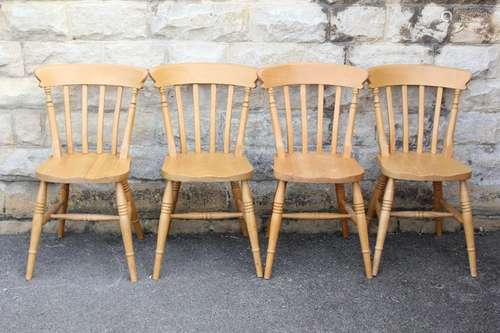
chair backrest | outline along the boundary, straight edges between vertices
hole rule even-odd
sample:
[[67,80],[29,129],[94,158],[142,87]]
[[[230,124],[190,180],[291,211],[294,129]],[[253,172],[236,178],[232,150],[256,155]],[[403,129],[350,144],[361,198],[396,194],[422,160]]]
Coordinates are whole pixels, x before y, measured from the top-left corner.
[[[62,89],[63,100],[66,147],[67,153],[70,154],[74,152],[71,95],[71,90],[79,90],[81,97],[81,145],[83,153],[89,153],[89,97],[92,93],[91,88],[99,91],[97,114],[96,153],[104,153],[105,145],[105,106],[107,90],[113,88],[114,94],[108,95],[108,99],[114,98],[114,109],[111,136],[111,154],[117,154],[119,149],[120,158],[128,158],[132,129],[134,121],[138,91],[142,88],[147,75],[146,69],[120,65],[98,64],[65,64],[61,65],[47,65],[39,68],[34,72],[41,86],[45,91],[52,143],[53,157],[61,158],[61,141],[58,128],[53,91]],[[131,95],[126,123],[120,147],[118,142],[120,115],[124,90],[131,90]]]
[[[369,85],[373,90],[378,141],[381,154],[387,156],[401,147],[403,152],[408,152],[413,145],[417,153],[423,153],[429,144],[430,135],[430,152],[434,154],[438,153],[440,123],[440,118],[447,115],[442,111],[443,106],[450,105],[445,101],[451,101],[451,107],[449,111],[447,129],[442,144],[441,152],[447,156],[451,157],[453,153],[454,135],[461,91],[466,89],[466,85],[472,76],[469,71],[459,69],[428,65],[385,65],[369,69]],[[412,91],[418,90],[418,104],[416,142],[411,142],[413,138],[410,134],[409,95]],[[431,92],[430,96],[433,96],[434,114],[426,121],[425,111],[426,101],[426,90]],[[401,112],[400,123],[396,121],[394,105],[396,93],[400,98]],[[381,108],[381,93],[385,89],[386,113],[384,117]],[[398,127],[402,129],[402,140],[398,140],[398,136],[396,132]],[[384,119],[387,119],[389,140],[387,141]],[[426,126],[426,122],[433,126],[429,134],[426,128],[431,128],[431,126]],[[451,99],[445,95],[449,90]]]
[[[331,150],[331,154],[338,154],[338,142],[341,118],[342,96],[346,92],[351,94],[348,117],[345,128],[342,153],[344,157],[350,157],[352,150],[352,140],[356,111],[358,90],[362,88],[367,78],[367,71],[352,66],[331,64],[303,63],[273,66],[263,69],[259,74],[263,83],[263,87],[267,89],[277,152],[278,156],[286,153],[293,153],[295,144],[293,110],[290,97],[292,88],[298,87],[300,96],[300,121],[301,133],[300,140],[302,153],[307,153],[309,149],[307,94],[308,87],[312,85],[317,91],[316,114],[316,152],[323,152],[324,138],[325,96],[328,88],[334,95],[334,103],[331,124]],[[280,120],[276,103],[275,94],[275,88],[283,88],[284,107],[287,133],[287,150],[284,143],[281,132]]]
[[[171,64],[158,66],[150,70],[151,77],[159,89],[166,133],[169,155],[174,156],[178,153],[187,153],[189,149],[188,145],[187,122],[191,119],[185,110],[185,99],[182,92],[188,90],[192,91],[192,101],[188,106],[192,105],[194,129],[194,151],[199,154],[202,150],[202,110],[200,110],[200,96],[204,88],[210,88],[210,96],[208,128],[208,152],[217,152],[217,139],[218,129],[222,129],[222,125],[218,127],[217,96],[218,85],[226,88],[218,95],[227,95],[225,105],[226,111],[224,120],[222,149],[224,153],[234,152],[240,156],[244,151],[244,140],[249,107],[250,88],[254,88],[257,78],[257,69],[250,67],[231,64],[199,63],[188,63],[186,64]],[[232,121],[234,116],[233,109],[233,102],[238,90],[242,90],[243,95],[238,129],[233,151]],[[179,149],[176,148],[172,113],[168,101],[168,90],[173,90],[175,94],[175,100],[177,115],[177,131],[180,143]]]

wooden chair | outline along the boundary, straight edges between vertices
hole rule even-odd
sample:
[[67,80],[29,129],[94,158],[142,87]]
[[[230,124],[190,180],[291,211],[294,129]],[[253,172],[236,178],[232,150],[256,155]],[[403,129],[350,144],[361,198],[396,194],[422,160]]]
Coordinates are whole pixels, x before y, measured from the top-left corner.
[[[131,231],[131,221],[134,226],[138,239],[144,239],[133,198],[127,181],[130,168],[129,148],[134,120],[138,92],[143,86],[147,73],[146,69],[117,65],[104,65],[77,64],[79,65],[49,65],[39,68],[35,73],[46,95],[48,115],[52,142],[52,156],[37,168],[36,174],[40,182],[33,218],[26,273],[26,280],[32,279],[42,226],[51,219],[58,219],[58,236],[63,238],[64,232],[65,220],[94,221],[119,221],[123,239],[131,281],[135,282],[137,278]],[[69,193],[69,185],[80,183],[114,183],[116,190],[118,215],[76,214],[67,213]],[[81,152],[77,152],[73,140],[71,100],[71,90],[81,90]],[[91,151],[88,138],[89,98],[93,86],[98,86],[97,138],[95,152]],[[110,151],[105,152],[104,132],[106,91],[113,90],[108,96],[115,98]],[[66,147],[64,153],[60,138],[54,103],[53,91],[61,89],[63,98]],[[118,140],[120,116],[122,105],[122,95],[130,88],[131,96],[123,137],[120,146]],[[45,212],[48,182],[61,184],[59,201]]]
[[[351,155],[358,90],[362,88],[367,76],[366,70],[349,66],[330,64],[288,64],[263,69],[260,74],[263,85],[268,91],[270,108],[277,152],[274,161],[274,175],[278,180],[269,227],[269,240],[264,278],[269,279],[272,273],[272,267],[282,218],[313,220],[341,220],[343,234],[346,238],[349,232],[347,223],[349,219],[357,225],[367,279],[372,277],[368,234],[360,183],[364,170]],[[339,213],[312,212],[298,213],[283,213],[285,190],[288,182],[309,183],[322,183],[335,184]],[[307,89],[310,85],[317,90],[317,102],[316,147],[315,151],[309,151],[309,142],[307,104]],[[300,101],[301,147],[300,151],[294,151],[295,140],[290,92],[292,86],[298,86],[300,93]],[[334,86],[335,101],[331,119],[332,133],[324,138],[324,107],[325,91]],[[351,99],[346,126],[342,152],[338,146],[341,114],[342,93],[344,89],[351,92]],[[275,88],[282,88],[283,91],[287,134],[287,149],[283,141],[280,122],[275,97]],[[346,183],[353,183],[353,206],[346,202],[344,189]],[[324,140],[331,140],[331,146],[328,150],[324,148]]]
[[[251,192],[248,182],[252,177],[253,167],[244,155],[244,143],[249,104],[250,91],[255,85],[257,78],[256,69],[244,66],[224,64],[203,64],[180,64],[159,66],[150,70],[150,75],[159,89],[168,146],[168,155],[165,160],[161,171],[167,182],[161,208],[158,230],[157,246],[154,263],[153,279],[159,279],[167,237],[172,219],[190,220],[239,218],[245,221],[253,255],[257,276],[262,278],[262,268],[257,230]],[[198,212],[174,213],[181,182],[226,182],[230,183],[238,212]],[[210,87],[210,97],[209,118],[205,128],[209,128],[208,137],[208,151],[202,151],[202,120],[200,106],[200,97],[203,87]],[[223,86],[227,90],[226,110],[223,131],[222,151],[218,151],[217,140],[219,129],[223,127],[217,125],[217,88]],[[188,89],[192,90],[192,98],[194,130],[194,151],[189,151],[186,125],[189,115],[184,110],[183,90]],[[241,90],[243,94],[242,107],[237,134],[233,149],[232,123],[233,119],[233,98],[237,95],[237,90]],[[169,108],[167,95],[169,88],[175,91],[178,134],[180,146],[177,151],[172,122],[173,117]]]
[[[471,168],[453,158],[454,135],[460,96],[471,76],[468,71],[458,69],[426,65],[387,65],[369,69],[369,85],[373,90],[378,141],[380,152],[378,157],[381,173],[369,204],[368,219],[373,218],[375,214],[379,216],[379,224],[373,264],[373,275],[378,274],[383,246],[391,217],[404,218],[433,218],[436,223],[436,233],[441,236],[444,217],[451,217],[464,226],[471,275],[475,277],[477,273],[472,216],[467,181],[471,176]],[[410,181],[429,181],[433,183],[434,196],[433,203],[433,211],[392,211],[395,180]],[[443,197],[442,185],[443,181],[459,181],[461,212],[449,204]],[[409,93],[411,88],[418,91],[418,105],[416,143],[410,135]],[[435,94],[434,107],[434,115],[426,120],[425,109],[426,92]],[[401,126],[397,126],[394,102],[396,94],[401,96]],[[447,128],[443,139],[439,136],[441,117],[448,116]],[[442,112],[448,90],[450,92],[451,108],[450,112]],[[381,91],[385,91],[386,113],[384,118],[381,107]],[[402,140],[397,139],[397,128],[402,128]],[[389,140],[387,141],[384,119],[387,119]],[[432,130],[426,133],[426,122],[432,125]],[[383,192],[382,204],[379,200]],[[429,141],[425,137],[431,136]]]

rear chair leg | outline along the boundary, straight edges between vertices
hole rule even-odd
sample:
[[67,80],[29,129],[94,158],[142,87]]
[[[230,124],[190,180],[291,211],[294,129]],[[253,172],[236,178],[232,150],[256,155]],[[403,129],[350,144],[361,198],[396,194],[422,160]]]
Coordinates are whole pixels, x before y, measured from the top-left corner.
[[26,280],[31,280],[34,271],[36,259],[42,228],[46,203],[47,195],[47,183],[42,181],[41,180],[39,187],[38,193],[37,195],[32,223],[31,236],[28,254],[26,270],[26,274],[25,276]]
[[474,231],[470,199],[469,200],[468,186],[466,181],[460,181],[460,198],[463,220],[463,224],[465,236],[468,255],[470,269],[470,273],[472,277],[477,277],[477,268],[476,253],[474,235]]
[[174,198],[173,187],[174,186],[172,181],[168,181],[167,184],[162,201],[160,217],[158,226],[157,237],[157,242],[155,254],[153,273],[152,277],[154,281],[159,279],[163,260],[166,242],[171,220],[171,216],[173,208],[173,202]]
[[247,228],[255,265],[257,277],[263,277],[263,272],[260,252],[258,235],[253,203],[251,191],[249,185],[247,181],[243,181],[241,186],[242,192],[243,208],[243,212]]
[[[239,182],[231,182],[230,185],[231,185],[232,195],[235,205],[238,211],[243,212],[243,205],[241,188]],[[243,235],[247,237],[248,237],[248,233],[246,225],[244,218],[239,218],[240,224],[240,229]]]
[[118,211],[120,219],[120,227],[129,271],[130,277],[131,282],[137,282],[137,277],[136,264],[133,246],[132,236],[131,223],[129,215],[129,206],[127,202],[125,191],[122,183],[116,183],[116,191],[117,203]]
[[367,224],[365,216],[364,203],[361,190],[360,184],[357,182],[353,184],[353,209],[356,215],[356,219],[358,232],[364,264],[366,277],[370,280],[372,277],[372,271],[370,251]]
[[370,224],[372,220],[376,215],[376,208],[377,204],[379,201],[381,196],[384,192],[387,181],[387,177],[385,175],[381,174],[380,175],[377,180],[374,190],[370,199],[368,207],[367,216],[366,216],[368,224]]
[[384,242],[388,229],[390,221],[390,212],[391,212],[394,194],[394,180],[390,177],[387,182],[383,199],[382,203],[382,207],[379,219],[379,223],[377,235],[373,265],[373,275],[375,276],[378,274]]
[[285,196],[286,184],[284,181],[279,181],[277,187],[274,199],[273,206],[272,214],[269,225],[269,235],[266,262],[264,278],[266,279],[270,279],[272,274],[272,268],[276,250],[277,243],[279,235],[282,219],[284,200]]
[[143,230],[140,222],[138,217],[137,210],[134,199],[127,180],[126,180],[122,182],[122,184],[129,210],[129,214],[131,222],[134,227],[136,235],[139,240],[143,240],[144,239]]
[[[442,209],[441,200],[443,199],[443,195],[442,182],[433,182],[433,210],[436,211],[441,211]],[[438,217],[434,219],[435,221],[435,231],[437,236],[441,236],[443,231],[443,224],[444,218],[442,217]]]
[[[59,196],[59,200],[63,202],[62,207],[58,210],[58,214],[64,214],[67,212],[69,195],[69,188],[70,188],[69,184],[62,184],[60,188]],[[64,237],[65,227],[65,220],[63,219],[59,219],[58,222],[58,235],[59,239]]]
[[[340,213],[346,213],[345,206],[345,191],[344,184],[335,184],[335,188],[338,207]],[[342,230],[342,235],[344,239],[348,239],[349,235],[349,230],[348,219],[343,219],[341,220]]]

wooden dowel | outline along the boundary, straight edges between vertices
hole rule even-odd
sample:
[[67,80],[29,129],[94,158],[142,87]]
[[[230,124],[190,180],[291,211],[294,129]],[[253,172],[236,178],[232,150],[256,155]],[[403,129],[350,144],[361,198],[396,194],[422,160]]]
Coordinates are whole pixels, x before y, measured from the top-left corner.
[[211,84],[211,92],[210,113],[210,152],[212,153],[216,151],[216,115],[217,117],[216,107],[217,91],[216,84]]
[[173,129],[171,121],[170,111],[168,107],[168,104],[165,87],[159,88],[161,100],[161,104],[166,135],[167,140],[168,150],[170,156],[176,156],[176,150]]
[[52,149],[54,157],[61,158],[60,142],[59,138],[59,134],[53,101],[52,98],[51,87],[45,87],[44,90],[46,95],[48,115],[50,127],[52,143]]
[[457,89],[454,90],[452,106],[451,113],[449,117],[448,127],[445,139],[444,148],[444,152],[447,157],[452,157],[453,153],[454,138],[455,128],[457,118],[459,101],[461,91]]
[[337,146],[339,131],[340,113],[342,88],[339,86],[336,87],[335,96],[335,100],[333,118],[332,131],[331,150],[332,154],[336,154],[337,152]]
[[192,88],[193,90],[193,103],[194,119],[194,123],[195,145],[195,152],[200,153],[201,151],[201,126],[200,115],[199,92],[199,85],[194,83]]
[[302,152],[305,153],[308,151],[308,131],[307,108],[307,90],[306,85],[302,84],[301,86],[300,84],[300,93],[301,115],[301,123],[302,145]]
[[375,113],[376,123],[378,142],[380,150],[382,156],[389,156],[389,148],[386,139],[384,124],[380,106],[380,97],[378,88],[374,88],[373,91],[374,97]]
[[285,152],[283,144],[283,141],[281,131],[281,127],[279,121],[278,113],[277,111],[276,104],[272,88],[269,88],[268,91],[270,108],[272,121],[272,126],[274,134],[277,153],[278,156],[283,156]]
[[68,154],[74,153],[73,152],[73,147],[72,124],[71,118],[70,95],[70,87],[68,86],[64,86],[63,88],[64,102],[64,108],[66,136],[66,140],[67,150]]
[[343,151],[343,156],[347,158],[351,156],[352,148],[352,138],[354,130],[356,112],[357,110],[357,101],[358,89],[354,88],[352,90],[352,96],[349,114],[348,124],[345,135]]
[[56,212],[65,204],[63,201],[59,201],[48,208],[47,212],[44,215],[44,216],[42,224],[45,224],[50,221],[52,215]]
[[391,211],[390,215],[391,217],[408,218],[427,218],[446,217],[451,217],[452,215],[451,213],[445,212],[423,211]]
[[240,122],[239,126],[235,150],[235,154],[242,155],[244,150],[245,134],[248,117],[249,105],[250,88],[246,87],[245,89],[240,118]]
[[341,219],[350,218],[349,214],[337,213],[333,213],[311,212],[297,212],[295,213],[284,213],[282,214],[282,218],[290,219],[311,220],[324,220]]
[[320,84],[318,86],[318,98],[317,103],[318,107],[317,118],[317,134],[316,151],[318,152],[322,152],[323,146],[323,124],[324,102],[324,85]]
[[352,222],[357,225],[358,223],[356,213],[353,208],[349,203],[345,202],[344,203],[344,208]]
[[179,134],[181,145],[181,152],[183,153],[187,152],[186,131],[185,132],[184,110],[182,96],[181,86],[177,85],[176,87],[175,85],[175,90],[177,109],[178,118]]
[[387,112],[388,116],[389,136],[389,147],[391,152],[395,151],[396,134],[395,131],[395,119],[394,115],[393,106],[392,87],[388,86],[386,88],[386,92]]
[[100,86],[99,91],[99,96],[98,117],[97,142],[97,153],[103,153],[104,137],[104,117],[105,97],[106,87],[104,86]]
[[229,153],[231,144],[231,136],[232,114],[233,99],[234,93],[234,88],[233,84],[228,86],[227,94],[226,117],[225,116],[224,138],[224,153]]
[[438,87],[437,90],[435,105],[435,106],[432,135],[431,148],[431,153],[436,153],[437,151],[438,135],[439,131],[439,127],[441,108],[443,89],[442,87]]
[[132,132],[135,116],[138,91],[137,87],[132,90],[132,95],[128,111],[127,120],[125,128],[125,134],[123,138],[123,141],[121,145],[120,155],[120,159],[124,159],[128,158],[129,149],[131,141]]
[[72,214],[51,214],[50,218],[53,219],[63,219],[67,220],[84,221],[117,221],[120,219],[119,216],[110,215],[94,214],[82,214],[74,213]]
[[408,107],[408,89],[407,85],[403,85],[402,88],[402,93],[403,115],[403,152],[406,152],[405,153],[409,151],[409,128]]
[[425,105],[425,86],[420,85],[422,86],[419,86],[419,97],[418,118],[418,124],[417,145],[417,153],[423,153],[424,129]]
[[115,106],[113,117],[112,134],[112,144],[111,151],[112,155],[117,153],[118,141],[118,137],[119,127],[120,117],[122,102],[123,91],[123,87],[117,87],[116,93],[116,97]]
[[189,213],[175,213],[170,215],[172,219],[206,220],[215,219],[230,219],[243,217],[243,213],[239,212],[193,212]]
[[287,132],[287,151],[290,153],[294,151],[294,134],[293,119],[292,115],[290,97],[289,89],[288,85],[283,87],[283,92],[285,109],[285,113]]
[[81,89],[81,93],[82,123],[82,149],[83,153],[88,153],[88,86],[86,85],[82,85]]

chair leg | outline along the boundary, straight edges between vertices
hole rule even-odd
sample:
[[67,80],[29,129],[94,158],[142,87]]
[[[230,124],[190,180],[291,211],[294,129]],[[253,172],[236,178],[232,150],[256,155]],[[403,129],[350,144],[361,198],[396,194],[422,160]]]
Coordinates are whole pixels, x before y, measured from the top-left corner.
[[174,194],[173,192],[174,182],[168,180],[166,187],[163,198],[161,206],[161,210],[158,227],[157,236],[157,242],[155,254],[153,273],[152,278],[155,280],[159,280],[163,260],[166,241],[169,229],[170,228],[171,216],[173,208]]
[[173,212],[175,211],[177,203],[180,190],[182,182],[173,182],[172,188],[173,194],[172,211]]
[[35,205],[34,213],[32,221],[31,237],[29,246],[25,278],[27,280],[31,280],[34,271],[36,259],[42,228],[47,197],[47,183],[42,181],[40,183]]
[[[238,211],[243,212],[243,205],[241,188],[239,182],[232,182],[230,183],[231,187],[233,200]],[[239,218],[240,223],[240,227],[241,231],[244,236],[248,237],[248,231],[246,225],[246,224],[243,218]]]
[[367,224],[365,215],[364,204],[361,188],[359,182],[355,182],[357,183],[353,183],[353,209],[356,215],[356,219],[358,232],[364,264],[366,277],[371,280],[372,276],[372,269],[369,243],[368,232]]
[[385,175],[381,174],[380,174],[377,180],[374,190],[370,199],[367,212],[367,216],[366,216],[368,224],[370,224],[372,219],[375,217],[376,213],[376,206],[379,201],[381,196],[384,192],[387,181],[387,177]]
[[137,210],[135,203],[135,202],[132,191],[131,191],[127,180],[126,180],[122,182],[123,189],[125,194],[127,203],[129,208],[129,214],[131,222],[134,227],[135,232],[137,237],[139,240],[143,240],[144,238],[143,230],[140,222],[138,217]]
[[282,181],[278,181],[277,187],[274,199],[272,215],[270,220],[269,235],[264,279],[270,279],[272,274],[272,268],[276,250],[277,243],[279,235],[282,219],[283,209],[286,187],[286,182]]
[[470,273],[472,277],[476,277],[477,275],[476,249],[475,248],[474,231],[470,199],[469,200],[468,186],[466,181],[460,181],[460,199],[462,212],[463,224],[465,236],[468,255],[470,269]]
[[[59,214],[65,214],[67,211],[69,195],[69,191],[70,185],[68,184],[62,184],[60,188],[59,196],[59,200],[63,202],[63,204],[59,210],[58,211]],[[59,219],[58,222],[58,230],[57,230],[59,239],[64,237],[65,227],[65,220],[63,219]]]
[[263,272],[260,252],[258,235],[253,203],[251,191],[249,185],[247,181],[243,181],[241,185],[242,193],[243,208],[243,212],[247,228],[254,261],[256,270],[257,277],[263,277]]
[[[335,184],[336,197],[339,211],[341,213],[346,213],[345,206],[345,191],[344,184]],[[342,219],[344,220],[341,220],[342,231],[342,235],[344,239],[348,239],[349,235],[349,229],[348,220],[346,219]]]
[[131,282],[136,282],[137,280],[136,264],[133,246],[132,236],[131,223],[129,215],[129,207],[126,196],[123,184],[121,183],[116,183],[116,190],[117,204],[120,221],[119,221],[127,261],[129,272]]
[[[439,211],[443,208],[440,201],[441,200],[443,199],[443,195],[442,182],[433,182],[433,210],[435,211]],[[443,231],[443,224],[444,218],[442,217],[438,217],[434,219],[435,221],[435,231],[437,236],[441,236]]]
[[382,207],[379,219],[379,224],[378,228],[376,244],[375,249],[373,267],[373,275],[377,276],[380,264],[383,247],[390,221],[390,212],[391,212],[394,194],[394,179],[389,178],[387,182],[382,203]]

